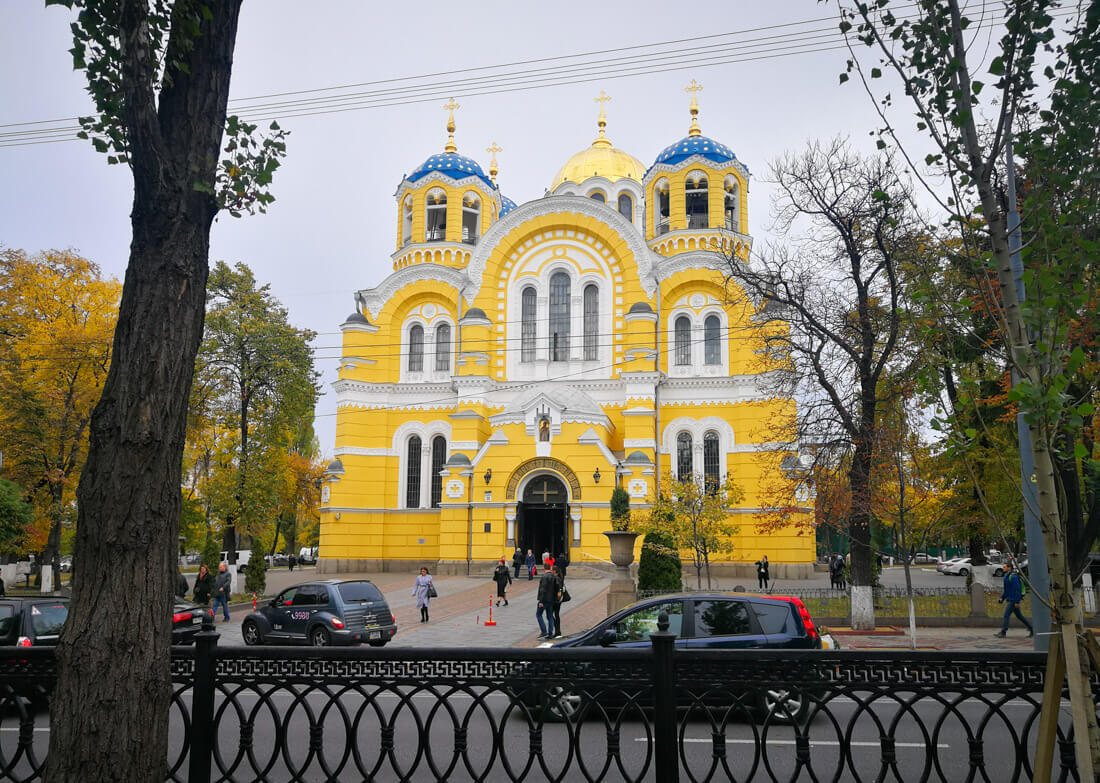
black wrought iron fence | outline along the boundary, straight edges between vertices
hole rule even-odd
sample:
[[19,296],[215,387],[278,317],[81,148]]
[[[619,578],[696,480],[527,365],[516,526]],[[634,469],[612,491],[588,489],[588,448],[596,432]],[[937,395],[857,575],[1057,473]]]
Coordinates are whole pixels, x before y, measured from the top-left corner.
[[[195,649],[174,649],[169,779],[179,781],[617,781],[972,780],[1021,781],[1030,780],[1046,659],[1035,653],[952,653],[693,650],[669,634],[656,634],[653,649],[400,649],[220,648],[210,631]],[[48,741],[49,695],[56,673],[50,649],[0,652],[0,778],[27,782],[41,777]],[[1076,780],[1068,709],[1059,714],[1055,780]]]

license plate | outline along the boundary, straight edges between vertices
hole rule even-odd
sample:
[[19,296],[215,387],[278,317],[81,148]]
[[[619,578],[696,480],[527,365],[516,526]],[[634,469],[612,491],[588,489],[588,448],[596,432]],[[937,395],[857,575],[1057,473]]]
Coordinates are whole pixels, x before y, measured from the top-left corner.
[[201,624],[202,622],[202,617],[200,616],[198,617],[194,617],[192,621],[193,624]]
[[374,632],[370,633],[370,639],[380,639],[381,637],[381,632]]

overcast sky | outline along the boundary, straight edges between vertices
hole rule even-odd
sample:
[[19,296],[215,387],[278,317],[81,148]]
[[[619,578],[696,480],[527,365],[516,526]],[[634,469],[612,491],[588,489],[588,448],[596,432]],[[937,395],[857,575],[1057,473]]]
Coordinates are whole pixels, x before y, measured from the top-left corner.
[[[803,0],[768,2],[554,2],[397,3],[252,0],[243,4],[230,99],[403,77],[682,39],[681,49],[835,27],[835,5]],[[867,97],[855,85],[837,86],[847,53],[805,51],[825,44],[794,43],[792,56],[707,66],[490,95],[459,97],[456,140],[460,151],[488,167],[487,145],[498,142],[501,190],[519,204],[542,196],[560,165],[594,139],[597,108],[592,98],[604,89],[613,98],[607,106],[609,139],[649,165],[663,148],[686,134],[690,120],[684,86],[694,77],[705,87],[699,95],[702,132],[730,146],[753,174],[749,195],[750,230],[760,244],[770,221],[770,190],[765,180],[769,161],[810,141],[847,133],[862,150],[874,150],[867,133],[877,122]],[[336,375],[340,323],[353,309],[353,291],[378,284],[392,270],[396,217],[393,195],[402,177],[444,146],[444,99],[408,105],[286,119],[280,123],[291,130],[288,155],[275,180],[276,202],[266,216],[218,219],[212,235],[211,259],[246,262],[288,308],[294,324],[315,330],[323,389],[315,428],[325,454],[333,452],[335,403],[330,386]],[[131,181],[129,169],[111,165],[86,142],[70,141],[0,149],[0,245],[32,251],[71,247],[121,279],[127,262]],[[0,11],[0,124],[73,117],[91,111],[84,80],[71,66],[70,12],[35,0],[3,0]],[[815,19],[822,23],[744,33],[754,28]],[[689,41],[699,36],[743,31],[742,38]],[[793,46],[777,38],[773,46]]]

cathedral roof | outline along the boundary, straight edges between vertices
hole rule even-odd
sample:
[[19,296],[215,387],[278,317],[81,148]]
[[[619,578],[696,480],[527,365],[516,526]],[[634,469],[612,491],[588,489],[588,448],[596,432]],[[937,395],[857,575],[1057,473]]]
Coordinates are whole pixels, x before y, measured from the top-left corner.
[[434,172],[445,175],[457,180],[466,178],[470,176],[477,176],[490,190],[496,190],[496,187],[477,162],[470,158],[460,155],[456,152],[445,152],[432,155],[411,173],[407,179],[411,182],[415,182]]
[[596,100],[602,105],[598,121],[598,135],[589,147],[573,155],[556,174],[550,189],[555,189],[564,182],[569,181],[579,184],[592,177],[602,177],[612,182],[626,178],[640,182],[645,169],[641,161],[628,153],[614,147],[606,135],[606,117],[602,104],[610,99],[601,92],[601,97]]
[[500,217],[504,216],[516,208],[516,203],[509,198],[501,194],[502,206],[500,212]]
[[700,155],[714,162],[722,164],[736,160],[736,155],[727,146],[708,137],[700,135],[689,135],[667,147],[659,154],[654,164],[674,165],[695,155]]

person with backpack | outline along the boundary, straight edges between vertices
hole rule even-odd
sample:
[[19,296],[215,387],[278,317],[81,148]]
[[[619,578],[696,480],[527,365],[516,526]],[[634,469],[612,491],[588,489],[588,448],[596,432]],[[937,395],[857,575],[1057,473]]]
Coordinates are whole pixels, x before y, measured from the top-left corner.
[[1029,637],[1034,636],[1034,628],[1022,613],[1019,606],[1023,598],[1023,587],[1019,576],[1015,571],[1011,562],[1004,565],[1003,590],[999,601],[1006,604],[1003,620],[1002,629],[995,635],[1002,638],[1006,637],[1011,615],[1015,614],[1018,619],[1027,627]]

